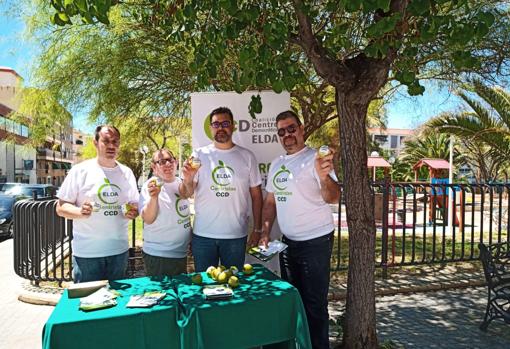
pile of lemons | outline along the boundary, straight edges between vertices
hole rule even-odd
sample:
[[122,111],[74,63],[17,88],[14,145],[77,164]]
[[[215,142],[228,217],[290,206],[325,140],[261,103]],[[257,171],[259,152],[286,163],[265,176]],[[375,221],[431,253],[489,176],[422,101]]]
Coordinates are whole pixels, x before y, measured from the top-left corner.
[[[222,265],[217,266],[219,267],[212,266],[208,267],[206,271],[207,275],[214,280],[221,284],[227,283],[230,287],[234,288],[238,287],[240,283],[239,278],[237,275],[239,271],[236,266],[232,266],[228,269]],[[201,274],[197,273],[191,277],[191,281],[195,284],[199,285],[203,282]],[[245,264],[243,267],[243,272],[245,275],[249,275],[253,273],[253,267],[249,264]]]

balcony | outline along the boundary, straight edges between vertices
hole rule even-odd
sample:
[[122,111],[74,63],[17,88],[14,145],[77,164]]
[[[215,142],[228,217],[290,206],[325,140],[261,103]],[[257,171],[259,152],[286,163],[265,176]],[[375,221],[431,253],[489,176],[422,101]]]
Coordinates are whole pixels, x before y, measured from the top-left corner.
[[56,151],[46,148],[37,148],[37,159],[56,160],[72,162],[72,154],[69,150],[69,152],[64,152]]

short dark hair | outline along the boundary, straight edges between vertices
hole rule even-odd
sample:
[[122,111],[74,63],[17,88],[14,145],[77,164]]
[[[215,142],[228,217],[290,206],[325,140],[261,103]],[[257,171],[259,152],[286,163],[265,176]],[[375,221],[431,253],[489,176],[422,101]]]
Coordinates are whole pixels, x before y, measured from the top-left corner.
[[94,135],[94,139],[97,141],[98,141],[100,137],[99,134],[103,128],[105,128],[111,131],[114,131],[118,136],[120,140],[120,136],[121,138],[120,132],[115,126],[106,124],[104,124],[96,127]]
[[214,115],[223,114],[228,114],[232,122],[234,122],[234,119],[232,111],[229,108],[225,107],[219,107],[215,109],[209,114],[209,119],[211,124],[212,120],[212,119]]
[[303,125],[302,124],[302,123],[298,116],[295,112],[291,110],[287,110],[278,114],[276,117],[276,125],[279,121],[290,118],[294,118],[299,126]]

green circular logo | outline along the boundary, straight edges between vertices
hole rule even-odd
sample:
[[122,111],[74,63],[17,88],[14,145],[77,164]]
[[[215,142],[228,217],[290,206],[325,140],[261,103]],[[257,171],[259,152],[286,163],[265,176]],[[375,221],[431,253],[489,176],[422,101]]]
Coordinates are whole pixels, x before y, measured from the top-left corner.
[[290,175],[292,174],[290,172],[283,164],[280,169],[276,172],[273,178],[273,186],[277,189],[281,191],[285,190],[287,188]]
[[120,195],[121,190],[120,187],[116,185],[111,183],[108,179],[109,178],[104,178],[104,184],[103,184],[98,188],[97,195],[99,200],[105,204],[109,205],[118,203]]
[[185,203],[180,197],[178,194],[175,194],[176,198],[175,207],[177,215],[181,217],[182,218],[187,218],[189,215],[190,214],[189,209],[189,205],[187,201]]
[[219,186],[226,186],[230,184],[231,184],[234,174],[234,170],[230,167],[226,165],[223,161],[219,160],[219,165],[213,169],[212,174],[212,179],[215,184]]

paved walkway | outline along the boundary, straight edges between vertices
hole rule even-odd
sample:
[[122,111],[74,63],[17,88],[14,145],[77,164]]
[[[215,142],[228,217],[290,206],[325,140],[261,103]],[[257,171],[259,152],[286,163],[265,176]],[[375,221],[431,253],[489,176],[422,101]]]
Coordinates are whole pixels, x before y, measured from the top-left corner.
[[41,347],[41,335],[44,324],[53,310],[52,306],[35,305],[24,303],[18,300],[23,279],[19,278],[14,272],[13,265],[13,239],[0,242],[0,317],[0,348],[5,349],[37,349]]
[[[481,276],[468,269],[449,265],[445,267],[423,267],[407,269],[405,273],[392,274],[387,280],[377,279],[376,288],[379,295],[376,302],[377,310],[378,333],[381,343],[391,341],[399,348],[442,348],[446,349],[489,348],[493,349],[510,348],[510,326],[498,321],[492,322],[487,333],[478,330],[478,326],[484,314],[486,302],[486,288],[481,286]],[[50,306],[29,304],[18,301],[19,294],[29,298],[30,294],[24,281],[15,275],[13,268],[13,240],[0,241],[0,284],[2,288],[0,300],[0,349],[37,349],[41,347],[42,328],[54,308]],[[345,285],[338,279],[331,291],[330,313],[332,318],[338,318],[344,307]],[[331,333],[332,348],[338,341],[336,329],[333,325]],[[428,288],[436,291],[414,293]],[[458,289],[446,289],[452,286],[465,287]],[[404,293],[393,295],[396,291]]]
[[[484,314],[486,302],[486,287],[481,287],[470,288],[378,297],[376,301],[378,336],[381,344],[391,341],[397,348],[416,349],[428,348],[439,349],[510,349],[510,326],[505,324],[501,321],[493,321],[490,325],[487,332],[480,331],[478,327]],[[330,316],[337,317],[344,306],[342,301],[330,302]],[[333,328],[332,335],[332,343],[337,342]]]

